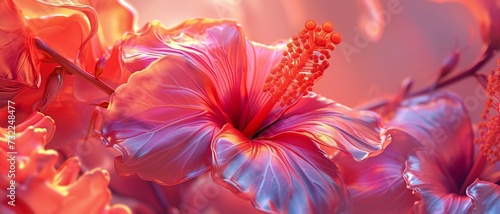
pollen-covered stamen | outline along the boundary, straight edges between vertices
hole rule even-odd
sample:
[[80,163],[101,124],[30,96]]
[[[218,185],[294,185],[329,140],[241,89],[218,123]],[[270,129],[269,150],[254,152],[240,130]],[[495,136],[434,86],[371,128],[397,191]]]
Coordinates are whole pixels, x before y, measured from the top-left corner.
[[[500,160],[500,68],[496,72],[492,71],[488,79],[488,83],[487,92],[489,97],[486,103],[486,106],[482,116],[483,122],[479,123],[478,127],[480,132],[480,136],[475,142],[480,145],[481,152],[490,164],[494,164],[495,162]],[[499,67],[500,65],[500,59],[499,61]]]
[[287,44],[287,50],[283,52],[283,57],[279,65],[272,70],[269,75],[263,88],[264,92],[268,92],[272,95],[271,102],[275,103],[279,102],[281,106],[289,105],[293,103],[303,95],[312,90],[312,87],[323,74],[325,70],[329,67],[328,59],[331,57],[330,53],[341,40],[340,34],[333,32],[333,24],[329,22],[323,23],[321,27],[316,25],[315,21],[309,20],[297,36],[292,37],[292,41]]
[[245,128],[243,132],[246,136],[251,137],[257,132],[259,127],[269,113],[278,102],[281,107],[294,104],[298,99],[312,90],[313,85],[317,82],[329,65],[327,60],[331,58],[330,52],[335,49],[335,45],[340,43],[341,38],[340,34],[333,32],[333,24],[329,22],[324,23],[318,27],[314,21],[310,20],[305,23],[305,27],[301,30],[297,36],[293,36],[291,41],[287,45],[287,49],[283,53],[283,57],[278,65],[270,71],[263,88],[263,92],[268,92],[271,96],[267,102],[252,120]]

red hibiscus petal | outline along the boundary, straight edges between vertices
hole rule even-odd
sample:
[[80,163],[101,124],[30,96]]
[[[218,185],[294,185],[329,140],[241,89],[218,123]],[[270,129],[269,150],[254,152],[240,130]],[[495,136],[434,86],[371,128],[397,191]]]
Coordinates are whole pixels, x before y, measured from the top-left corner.
[[471,199],[465,195],[457,194],[461,184],[457,184],[454,177],[452,177],[449,170],[443,167],[443,166],[440,162],[440,157],[428,150],[418,149],[411,154],[406,163],[406,168],[404,174],[404,178],[406,181],[409,188],[415,191],[423,199],[416,205],[416,209],[425,213],[466,213],[468,209],[470,209],[472,205]]
[[305,213],[333,213],[346,212],[349,208],[350,199],[341,174],[336,167],[314,143],[311,139],[297,134],[289,133],[276,136],[272,138],[250,140],[228,123],[222,129],[216,137],[212,145],[214,169],[214,175],[218,182],[227,187],[243,194],[250,199],[257,209],[269,212],[286,213],[290,212]]
[[[283,52],[286,46],[287,45],[267,46],[257,43],[248,41],[246,46],[248,61],[247,60],[248,72],[246,78],[246,82],[248,94],[248,99],[243,106],[246,106],[246,110],[242,112],[240,124],[240,127],[245,127],[264,106],[270,97],[269,93],[263,91],[263,87],[266,79],[271,70],[279,64],[283,56]],[[268,114],[266,120],[259,126],[262,128],[267,126],[277,120],[284,108],[279,108],[277,104],[274,109]]]
[[450,175],[458,181],[465,179],[464,169],[470,169],[474,160],[474,151],[472,123],[466,109],[459,97],[449,92],[443,92],[419,97],[403,102],[401,107],[395,113],[395,117],[387,124],[388,130],[398,129],[407,133],[419,140],[421,144],[436,152],[436,154],[439,158],[436,163],[449,170]]
[[467,188],[467,195],[473,199],[475,207],[474,212],[477,213],[497,213],[500,209],[500,186],[497,184],[484,181],[477,180]]
[[123,175],[136,173],[144,179],[151,180],[167,185],[177,184],[197,176],[209,170],[211,166],[209,145],[215,132],[224,124],[214,100],[215,90],[208,77],[188,60],[177,56],[165,56],[143,71],[134,73],[130,78],[128,83],[120,86],[112,96],[108,109],[96,108],[99,117],[96,123],[97,130],[106,146],[113,146],[123,155],[116,159],[115,166],[118,172]]
[[262,133],[262,136],[272,136],[278,133],[284,133],[289,132],[300,133],[307,136],[311,136],[322,146],[338,148],[350,154],[357,160],[363,160],[379,153],[390,143],[390,138],[386,133],[379,116],[375,113],[367,111],[355,111],[338,103],[312,93],[304,97],[294,106],[285,112],[278,120]]
[[241,28],[235,22],[223,20],[196,19],[186,21],[173,29],[167,30],[162,24],[157,21],[153,21],[143,28],[139,33],[126,35],[122,42],[123,59],[127,68],[132,72],[146,68],[150,63],[165,55],[174,55],[181,56],[189,60],[194,68],[201,70],[216,87],[220,105],[224,112],[228,114],[232,124],[239,124],[242,108],[240,101],[246,94],[243,78],[247,72],[247,57],[245,56],[246,40]]

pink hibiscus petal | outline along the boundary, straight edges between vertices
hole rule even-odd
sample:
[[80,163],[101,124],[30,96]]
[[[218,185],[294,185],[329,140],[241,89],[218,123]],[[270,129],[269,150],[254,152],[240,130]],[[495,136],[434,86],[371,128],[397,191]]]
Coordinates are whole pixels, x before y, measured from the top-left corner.
[[281,133],[297,133],[314,138],[317,142],[323,146],[337,148],[347,152],[357,160],[362,160],[380,153],[390,142],[390,136],[386,135],[386,131],[382,124],[381,119],[378,114],[368,111],[355,111],[347,107],[333,101],[312,93],[307,96],[304,96],[297,104],[286,111],[278,120],[262,133],[262,137],[269,137]]
[[228,123],[222,129],[216,137],[212,145],[214,170],[213,174],[219,183],[249,198],[257,209],[268,212],[286,213],[290,212],[303,213],[337,213],[349,211],[350,199],[341,174],[336,167],[315,144],[311,139],[298,134],[289,133],[277,135],[272,138],[259,138],[250,140]]
[[477,180],[467,188],[467,195],[472,198],[475,206],[474,213],[497,213],[500,209],[500,186],[497,184],[484,181]]
[[152,180],[165,185],[173,185],[185,181],[208,171],[211,167],[210,156],[210,143],[213,136],[224,123],[220,113],[214,103],[214,87],[207,76],[186,59],[173,55],[164,57],[154,63],[146,70],[134,73],[130,78],[128,83],[120,86],[112,96],[108,109],[96,108],[99,117],[96,123],[97,132],[107,146],[114,146],[122,155],[116,159],[115,164],[116,170],[122,175],[136,173],[144,179]]
[[217,94],[221,103],[220,106],[227,115],[233,120],[231,124],[238,124],[242,109],[240,100],[245,98],[246,94],[246,90],[244,78],[247,72],[247,57],[245,56],[246,40],[244,35],[240,26],[234,22],[225,20],[195,19],[185,21],[173,29],[167,30],[162,24],[157,21],[153,21],[143,28],[139,33],[126,35],[122,42],[123,59],[126,67],[132,72],[146,68],[150,63],[165,55],[176,55],[188,59],[192,64],[193,68],[201,70],[214,85],[217,90]]
[[[331,160],[338,166],[344,177],[352,198],[353,209],[353,213],[410,213],[413,209],[413,203],[419,199],[411,193],[413,192],[406,188],[406,184],[402,176],[404,171],[407,154],[419,145],[418,140],[403,132],[393,129],[390,133],[392,140],[391,144],[379,155],[369,158],[362,162],[358,162],[353,159],[344,153],[340,153]],[[392,205],[388,206],[380,201],[390,201]]]
[[459,97],[449,92],[443,92],[419,97],[403,102],[401,106],[395,113],[395,117],[387,124],[388,130],[397,129],[403,131],[409,134],[420,141],[421,144],[426,146],[435,152],[438,157],[437,161],[440,165],[449,170],[450,175],[458,181],[465,179],[464,169],[468,169],[472,166],[474,159],[473,133],[471,120],[463,103]]
[[[445,167],[440,163],[441,159],[429,150],[419,149],[413,152],[409,157],[406,163],[406,168],[404,174],[404,178],[407,183],[407,187],[413,190],[421,197],[421,201],[416,205],[416,209],[425,213],[464,213],[473,206],[471,199],[464,194],[458,192],[462,184],[457,182],[451,174],[449,169]],[[465,174],[466,169],[461,171]]]

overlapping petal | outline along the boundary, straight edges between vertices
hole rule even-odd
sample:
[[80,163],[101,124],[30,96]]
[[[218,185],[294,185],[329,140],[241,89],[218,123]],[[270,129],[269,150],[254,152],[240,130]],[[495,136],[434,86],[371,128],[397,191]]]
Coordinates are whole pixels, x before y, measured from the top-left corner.
[[247,196],[258,209],[268,212],[289,213],[339,213],[348,212],[350,205],[350,199],[341,174],[333,163],[327,159],[325,155],[310,138],[297,134],[287,134],[277,135],[272,138],[261,138],[250,140],[228,123],[216,137],[212,145],[214,170],[214,176],[224,185]]
[[[414,202],[420,199],[412,194],[412,190],[406,188],[406,183],[403,177],[405,162],[413,149],[425,147],[434,148],[438,145],[451,146],[444,142],[444,135],[448,138],[454,140],[468,136],[465,140],[471,140],[471,136],[465,133],[471,134],[470,118],[456,118],[465,113],[463,106],[459,98],[453,94],[444,92],[421,96],[406,100],[392,113],[393,117],[387,124],[388,129],[387,133],[391,135],[392,141],[382,154],[359,163],[344,155],[340,154],[333,158],[341,171],[345,175],[345,179],[353,198],[353,203],[358,204],[354,209],[354,213],[384,213],[393,212],[406,213],[412,211]],[[389,207],[372,198],[378,198],[384,201],[392,201],[396,205]],[[456,137],[454,132],[456,128],[465,135]]]
[[379,153],[390,143],[390,136],[388,136],[379,116],[375,113],[367,111],[354,111],[347,107],[333,101],[312,93],[307,96],[304,96],[297,104],[286,111],[278,120],[262,133],[263,137],[272,136],[279,133],[299,133],[304,135],[313,137],[322,146],[338,148],[351,154],[357,160],[363,160]]
[[41,82],[41,78],[38,69],[39,61],[33,41],[31,38],[31,31],[27,26],[23,17],[19,10],[11,0],[8,0],[0,2],[0,12],[2,15],[0,22],[0,64],[0,99],[2,99],[2,104],[0,104],[0,108],[4,107],[5,103],[3,100],[8,100],[15,96],[17,91],[25,86],[35,88],[40,86]]
[[100,131],[101,136],[108,146],[113,146],[123,155],[116,159],[115,168],[123,175],[138,173],[143,179],[154,180],[165,185],[173,185],[197,176],[209,170],[211,166],[209,147],[213,136],[224,123],[224,119],[220,115],[215,96],[215,87],[207,76],[187,59],[173,55],[164,57],[154,63],[146,70],[134,73],[130,78],[128,83],[119,87],[111,98],[110,106],[106,109],[98,108],[97,111],[101,118],[96,125]]
[[467,188],[467,194],[474,202],[475,208],[473,213],[497,213],[500,209],[500,186],[497,184],[479,180],[477,180]]
[[[419,141],[423,145],[436,152],[436,155],[440,157],[437,162],[443,167],[449,170],[452,178],[458,181],[464,180],[466,175],[461,173],[472,166],[474,158],[474,152],[472,123],[463,103],[458,96],[448,92],[432,94],[427,96],[421,96],[414,99],[403,102],[402,107],[396,113],[396,115],[391,122],[387,124],[388,129],[396,129],[401,130],[409,134]],[[412,109],[412,106],[419,106],[418,109]]]
[[[416,191],[422,199],[416,206],[416,209],[425,213],[466,213],[473,205],[471,199],[465,195],[460,195],[459,190],[462,184],[454,177],[452,177],[454,173],[448,168],[443,167],[440,162],[440,158],[430,151],[420,149],[413,152],[408,159],[406,163],[406,168],[404,173],[404,177],[407,183],[408,187]],[[466,170],[461,170],[464,175]]]
[[[126,67],[132,72],[146,68],[152,62],[165,55],[175,55],[183,57],[189,60],[193,68],[197,69],[203,72],[214,85],[217,90],[217,95],[220,102],[220,108],[234,120],[238,120],[241,113],[241,98],[246,96],[245,88],[243,78],[247,74],[246,41],[244,35],[239,25],[232,21],[203,19],[196,19],[183,22],[178,26],[172,29],[168,30],[158,21],[154,21],[145,26],[138,34],[129,34],[122,40],[123,59]],[[232,121],[233,124],[238,124],[240,121]]]
[[[389,132],[392,138],[392,142],[381,154],[361,162],[356,161],[344,153],[340,153],[332,159],[340,169],[344,177],[352,198],[353,209],[353,213],[409,213],[414,209],[413,205],[418,199],[410,190],[406,188],[406,184],[402,176],[405,167],[405,163],[408,153],[419,145],[419,141],[401,131],[393,130]],[[386,202],[390,201],[392,205],[388,207]]]

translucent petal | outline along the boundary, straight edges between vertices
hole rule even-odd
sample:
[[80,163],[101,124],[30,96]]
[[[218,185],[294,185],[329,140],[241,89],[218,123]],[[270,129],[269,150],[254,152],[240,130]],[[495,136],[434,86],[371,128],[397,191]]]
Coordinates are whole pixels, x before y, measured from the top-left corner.
[[473,199],[475,207],[474,213],[486,213],[490,214],[497,213],[500,209],[500,186],[497,184],[484,181],[477,180],[467,188],[467,195]]
[[[418,149],[410,155],[406,163],[406,168],[404,173],[404,177],[407,183],[408,188],[412,189],[423,199],[416,205],[416,209],[425,213],[466,213],[472,206],[472,200],[464,194],[459,194],[458,191],[461,186],[461,183],[457,183],[450,173],[449,169],[443,167],[440,162],[440,158],[430,151],[426,150]],[[464,169],[463,174],[467,174]]]
[[350,198],[340,173],[337,168],[314,143],[311,139],[297,134],[289,133],[277,135],[272,138],[265,138],[250,140],[228,123],[216,137],[212,145],[214,169],[214,176],[223,185],[249,198],[257,209],[268,212],[287,213],[339,213],[348,212],[350,205]]
[[115,160],[115,167],[120,174],[125,175],[136,173],[144,179],[151,180],[167,185],[172,185],[185,181],[208,171],[211,167],[209,146],[213,136],[225,122],[220,113],[215,97],[215,89],[208,77],[194,66],[190,60],[176,56],[165,56],[143,71],[134,73],[130,78],[128,83],[119,87],[111,98],[110,106],[106,109],[100,108],[96,109],[101,118],[96,121],[97,132],[101,137],[105,145],[115,147],[122,155]]
[[449,172],[455,183],[461,183],[468,174],[464,172],[472,166],[474,159],[474,151],[472,123],[465,107],[463,103],[459,97],[449,92],[442,92],[429,95],[422,96],[403,102],[401,107],[395,113],[395,117],[387,124],[388,130],[397,129],[405,132],[419,140],[420,144],[424,145],[431,150],[435,152],[438,158],[434,164],[438,164]]
[[[414,210],[413,205],[419,199],[413,194],[411,190],[406,188],[406,184],[403,178],[403,172],[405,168],[405,163],[408,153],[419,145],[418,141],[406,133],[396,130],[389,131],[393,140],[381,154],[370,158],[362,162],[358,162],[354,160],[346,154],[340,153],[331,160],[338,166],[344,177],[352,198],[353,208],[353,213],[409,213]],[[381,203],[381,201],[391,201],[390,207],[385,203]]]
[[247,72],[246,40],[242,31],[241,27],[234,22],[225,20],[193,19],[184,22],[172,29],[166,29],[162,24],[157,21],[153,21],[140,30],[139,33],[126,35],[122,42],[123,58],[126,67],[132,72],[144,69],[152,62],[165,55],[174,55],[183,57],[192,63],[193,69],[197,69],[203,72],[216,88],[218,98],[221,102],[220,106],[232,121],[232,124],[239,124],[240,117],[242,110],[241,101],[247,94],[243,79]]
[[307,136],[313,137],[315,141],[323,146],[329,147],[338,148],[350,154],[357,160],[363,160],[379,153],[390,143],[390,137],[387,135],[380,118],[376,113],[367,111],[355,111],[338,103],[315,94],[311,92],[308,96],[304,96],[296,105],[289,109],[273,124],[268,129],[264,130],[261,136],[266,137],[272,136],[281,133],[298,133]]

